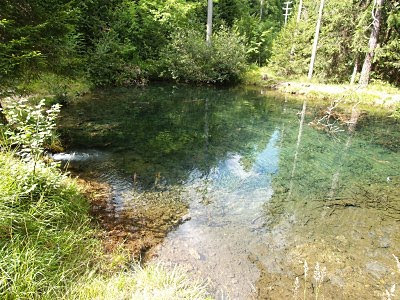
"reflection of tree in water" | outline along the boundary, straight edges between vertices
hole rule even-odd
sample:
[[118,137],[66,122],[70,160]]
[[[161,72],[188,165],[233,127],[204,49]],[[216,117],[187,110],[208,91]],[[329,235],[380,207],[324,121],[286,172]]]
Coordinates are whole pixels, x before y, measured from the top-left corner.
[[303,102],[303,107],[300,115],[301,115],[299,126],[298,136],[297,139],[295,153],[293,161],[293,165],[290,178],[289,190],[287,194],[287,199],[285,200],[289,201],[290,199],[293,188],[293,179],[295,174],[298,157],[299,153],[299,149],[301,141],[301,139],[303,131],[303,127],[306,110],[306,101]]
[[345,163],[348,153],[348,152],[353,136],[357,123],[358,119],[360,115],[360,111],[354,106],[352,109],[351,117],[349,122],[348,125],[348,132],[349,132],[347,140],[345,144],[345,146],[338,159],[338,168],[336,172],[334,174],[332,178],[332,182],[331,189],[329,195],[329,199],[333,199],[336,192],[338,188],[340,173],[343,163]]
[[[272,179],[275,193],[271,200],[265,207],[268,213],[274,215],[288,215],[292,214],[313,216],[317,218],[321,213],[323,208],[330,207],[338,208],[355,207],[376,208],[400,220],[399,205],[397,200],[400,196],[397,181],[387,181],[387,174],[396,174],[399,164],[397,153],[370,142],[375,136],[367,136],[365,132],[371,132],[371,128],[366,128],[368,124],[363,123],[364,128],[356,128],[360,113],[356,108],[352,109],[347,132],[339,132],[334,139],[329,135],[310,126],[302,127],[302,119],[295,127],[289,118],[285,128],[287,133],[283,137],[280,161],[280,173]],[[375,132],[381,133],[382,129],[378,127]],[[316,114],[312,110],[305,115]],[[357,134],[360,129],[364,133],[361,135]],[[376,128],[377,122],[370,125]],[[305,110],[304,105],[301,116]],[[294,113],[291,118],[296,118]],[[379,140],[380,136],[375,137]]]
[[174,181],[185,180],[190,170],[196,168],[205,174],[231,151],[244,154],[243,161],[250,165],[253,158],[254,147],[261,147],[272,133],[274,118],[278,118],[280,106],[266,101],[254,92],[240,92],[227,89],[173,87],[168,86],[109,93],[92,95],[90,99],[82,99],[66,108],[63,113],[62,127],[64,139],[69,142],[71,148],[103,148],[114,153],[115,162],[128,173],[134,175],[143,182],[153,183],[155,174],[160,173],[162,178]]
[[[393,282],[389,271],[378,273],[375,269],[390,270],[393,263],[390,259],[392,249],[397,249],[400,241],[398,235],[400,215],[400,196],[399,181],[387,179],[387,174],[397,174],[400,164],[398,153],[391,148],[376,142],[382,140],[381,134],[388,136],[388,130],[384,127],[391,123],[375,122],[369,124],[364,121],[369,117],[364,116],[360,125],[360,111],[354,108],[347,112],[347,130],[339,133],[334,137],[325,131],[308,125],[301,126],[295,112],[287,121],[282,143],[279,165],[279,174],[273,178],[274,196],[264,205],[266,218],[271,221],[267,229],[271,241],[267,250],[259,256],[263,257],[262,272],[259,283],[260,287],[275,284],[276,295],[271,292],[267,293],[269,298],[278,298],[280,289],[295,279],[292,274],[298,270],[298,260],[306,260],[311,264],[323,261],[328,270],[329,280],[324,286],[326,297],[349,298],[348,295],[371,295],[384,289],[382,282]],[[275,272],[268,263],[271,257],[278,262],[280,272]],[[305,119],[312,120],[318,113],[312,108],[308,108]],[[342,281],[340,290],[335,284],[336,280]],[[394,131],[398,128],[394,126],[388,129]],[[280,241],[284,246],[279,249]]]

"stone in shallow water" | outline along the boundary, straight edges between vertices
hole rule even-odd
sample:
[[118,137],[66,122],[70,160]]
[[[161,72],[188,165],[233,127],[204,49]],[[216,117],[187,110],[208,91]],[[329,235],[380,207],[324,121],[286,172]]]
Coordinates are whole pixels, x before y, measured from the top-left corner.
[[376,261],[371,261],[366,264],[366,268],[369,273],[378,278],[379,278],[388,273],[388,269],[380,263]]
[[379,244],[380,248],[389,248],[391,244],[391,240],[388,237],[384,237],[379,240]]

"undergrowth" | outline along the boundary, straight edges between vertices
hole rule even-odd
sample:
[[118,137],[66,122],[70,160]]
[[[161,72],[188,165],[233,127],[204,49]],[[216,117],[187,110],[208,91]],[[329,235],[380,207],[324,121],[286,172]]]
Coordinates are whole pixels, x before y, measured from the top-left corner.
[[93,263],[95,258],[99,256],[99,243],[93,237],[93,231],[90,227],[87,201],[81,196],[75,183],[54,167],[39,167],[33,175],[30,165],[14,157],[12,153],[2,152],[0,156],[0,218],[0,299],[52,299],[66,292],[69,285],[82,276]]

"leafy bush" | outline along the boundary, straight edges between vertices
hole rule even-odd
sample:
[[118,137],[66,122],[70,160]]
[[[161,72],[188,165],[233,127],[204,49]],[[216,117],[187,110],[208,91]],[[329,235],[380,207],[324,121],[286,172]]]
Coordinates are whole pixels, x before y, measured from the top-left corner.
[[95,86],[128,86],[142,83],[145,81],[143,72],[136,62],[138,61],[135,48],[132,44],[126,43],[125,44],[120,41],[118,36],[114,31],[110,31],[103,34],[102,38],[97,43],[93,51],[90,56],[88,63],[88,68],[89,78]]
[[53,137],[56,125],[56,120],[60,111],[60,105],[58,104],[53,105],[50,109],[45,110],[45,99],[41,100],[36,106],[28,104],[28,99],[11,100],[4,112],[8,122],[7,126],[4,132],[8,142],[17,149],[17,154],[26,162],[34,162],[34,168],[42,155],[46,144],[50,144]]
[[245,48],[242,42],[242,38],[237,34],[222,27],[219,32],[213,35],[212,44],[207,46],[204,34],[194,30],[178,31],[172,37],[171,43],[161,52],[162,64],[165,69],[163,76],[169,79],[173,79],[178,81],[208,83],[226,83],[235,82],[239,80],[246,67],[246,61]]

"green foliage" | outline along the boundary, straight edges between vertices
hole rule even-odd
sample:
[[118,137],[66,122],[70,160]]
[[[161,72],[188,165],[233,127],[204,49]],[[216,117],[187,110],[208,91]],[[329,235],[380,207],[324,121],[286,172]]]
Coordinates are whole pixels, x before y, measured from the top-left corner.
[[[159,79],[164,66],[160,58],[166,48],[175,43],[176,32],[195,31],[205,31],[207,1],[181,0],[142,0],[138,1],[122,0],[55,0],[49,1],[39,0],[25,0],[14,3],[10,0],[0,3],[0,80],[2,86],[12,86],[16,79],[22,81],[35,79],[43,72],[51,72],[71,77],[81,77],[86,74],[94,86],[117,86],[142,84],[146,78]],[[270,50],[271,43],[282,21],[281,8],[281,0],[266,1],[263,8],[263,17],[260,18],[260,1],[230,0],[220,0],[214,2],[214,33],[222,27],[233,29],[242,37],[241,42],[247,47],[248,62],[261,64],[271,55]],[[200,80],[206,82],[220,82],[231,76],[223,73]],[[227,67],[231,62],[224,63],[221,72],[226,72]],[[237,38],[236,34],[232,39],[224,38],[228,43]],[[225,51],[233,55],[235,51]],[[219,72],[215,67],[212,72]],[[225,32],[221,32],[221,40]],[[210,68],[205,65],[203,69]],[[231,60],[236,60],[235,55]],[[185,67],[191,69],[191,65]]]
[[91,263],[98,254],[99,245],[92,237],[93,232],[89,227],[88,207],[86,202],[80,195],[75,184],[53,167],[38,167],[34,177],[29,166],[16,158],[10,153],[1,152],[0,157],[0,230],[0,299],[53,299],[60,298],[70,285],[86,272],[86,266]]
[[235,32],[222,27],[218,32],[213,35],[212,44],[207,46],[202,33],[193,30],[179,31],[172,37],[171,42],[164,50],[162,54],[162,58],[165,69],[164,77],[179,81],[190,82],[213,83],[224,83],[235,82],[239,80],[242,73],[246,67],[246,61],[245,48],[243,44],[243,39]]
[[236,22],[234,27],[241,35],[245,37],[245,42],[248,61],[253,63],[257,63],[262,66],[271,55],[271,49],[273,40],[275,37],[279,28],[278,24],[266,20],[262,22],[256,17],[249,16],[245,16]]
[[[358,61],[358,71],[360,71],[365,55],[368,50],[368,43],[371,30],[373,1],[356,3],[351,0],[342,1],[332,0],[325,3],[316,61],[314,71],[316,77],[324,81],[338,83],[349,82],[356,61]],[[296,18],[292,17],[287,26],[283,27],[272,47],[272,56],[269,61],[271,68],[280,75],[297,77],[307,74],[315,28],[319,1],[305,0],[300,22],[296,23]],[[382,24],[379,41],[380,45],[376,51],[373,67],[373,78],[380,79],[399,84],[399,43],[400,23],[399,12],[400,2],[396,1],[385,2]]]
[[[351,28],[355,27],[352,18],[356,6],[350,1],[327,1],[324,11],[315,68],[315,72],[319,78],[325,79],[329,81],[346,81],[351,74],[354,57],[351,50],[352,34]],[[270,64],[275,71],[281,75],[300,76],[307,73],[311,55],[311,48],[313,41],[318,7],[319,3],[314,1],[304,1],[301,21],[298,24],[296,18],[292,18],[280,33],[278,37],[274,42]]]
[[68,75],[71,71],[71,65],[76,63],[75,57],[78,55],[75,51],[79,38],[79,34],[74,33],[74,23],[76,19],[76,11],[71,0],[49,1],[39,1],[25,0],[21,1],[3,0],[0,5],[0,84],[10,83],[13,79],[17,79],[21,76],[28,77],[33,76],[43,70],[50,69],[54,72],[62,72]]
[[389,1],[384,12],[386,17],[384,36],[382,45],[377,50],[375,61],[375,77],[387,81],[391,82],[397,85],[400,85],[400,1]]
[[144,75],[140,67],[136,64],[137,60],[136,50],[134,46],[120,42],[117,34],[113,31],[110,31],[103,34],[103,37],[99,40],[90,56],[88,63],[88,71],[91,82],[96,86],[126,86],[144,82]]
[[41,100],[37,105],[29,105],[27,99],[18,99],[10,102],[4,112],[8,122],[4,133],[7,139],[6,140],[10,145],[15,147],[18,155],[26,162],[34,162],[34,169],[44,152],[46,144],[49,144],[55,133],[56,121],[60,111],[60,105],[56,104],[47,110],[45,110],[45,99]]

